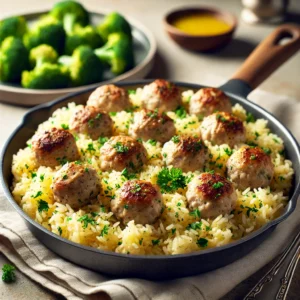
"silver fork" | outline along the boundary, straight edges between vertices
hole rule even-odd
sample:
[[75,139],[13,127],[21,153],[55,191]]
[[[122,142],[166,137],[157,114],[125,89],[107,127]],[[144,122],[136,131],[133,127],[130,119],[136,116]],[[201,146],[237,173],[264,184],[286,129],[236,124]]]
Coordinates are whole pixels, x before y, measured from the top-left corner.
[[[289,246],[281,255],[278,260],[275,264],[261,279],[250,291],[244,298],[244,300],[251,300],[260,298],[262,299],[266,299],[285,300],[296,268],[299,259],[300,251],[300,231],[293,240]],[[264,293],[266,297],[261,297],[264,291],[268,293]],[[269,283],[271,285],[265,285]],[[273,292],[275,294],[272,296]]]

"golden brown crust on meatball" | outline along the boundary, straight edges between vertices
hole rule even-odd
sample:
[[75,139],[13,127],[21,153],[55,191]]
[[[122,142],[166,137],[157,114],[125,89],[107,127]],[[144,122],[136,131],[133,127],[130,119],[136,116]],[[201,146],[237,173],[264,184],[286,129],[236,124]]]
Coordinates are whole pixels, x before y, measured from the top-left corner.
[[270,185],[272,178],[274,174],[274,166],[269,155],[268,155],[261,149],[257,147],[253,148],[247,146],[243,146],[238,150],[234,153],[231,156],[227,162],[227,173],[229,177],[238,189],[243,190],[249,187],[252,189],[262,187],[266,187]]
[[55,174],[51,187],[53,191],[54,200],[63,204],[69,204],[75,211],[81,207],[90,203],[92,199],[95,199],[100,192],[101,187],[100,184],[100,180],[97,174],[96,170],[90,167],[86,167],[82,165],[73,162],[65,165]]
[[158,109],[160,113],[168,111],[172,111],[182,104],[181,95],[179,88],[172,83],[162,79],[158,79],[148,85],[144,86],[141,96],[142,106],[147,109],[152,110]]
[[100,136],[111,136],[113,129],[113,121],[107,113],[100,109],[92,106],[86,106],[78,111],[74,114],[70,121],[70,130],[73,130],[79,133],[86,134],[90,136],[93,140],[97,140]]
[[165,114],[161,114],[156,111],[146,110],[142,110],[135,114],[133,124],[130,125],[129,132],[130,135],[135,138],[140,138],[144,141],[151,139],[155,140],[159,142],[163,143],[167,141],[174,135],[176,131],[173,120]]
[[109,112],[117,112],[128,109],[130,105],[128,93],[125,89],[118,87],[112,84],[106,85],[101,86],[94,91],[90,96],[87,102],[87,106],[94,106],[104,111]]
[[73,135],[69,132],[62,129],[52,128],[44,132],[40,133],[33,137],[32,148],[35,154],[38,164],[49,167],[54,167],[60,165],[62,161],[73,161],[79,159],[79,155],[76,143]]
[[149,182],[141,180],[132,180],[124,183],[119,192],[116,198],[111,201],[111,208],[115,215],[125,223],[127,223],[132,220],[134,220],[136,224],[151,224],[155,222],[159,217],[161,215],[163,206],[162,201],[162,196],[157,186],[152,184]]
[[185,135],[181,136],[174,136],[170,141],[165,144],[162,150],[164,155],[164,159],[167,165],[171,165],[174,167],[182,169],[182,171],[187,172],[191,171],[202,170],[205,166],[205,164],[208,159],[208,152],[207,148],[201,139],[201,138],[194,136],[188,136]]
[[231,147],[237,144],[242,143],[246,140],[246,132],[242,121],[236,117],[229,113],[225,112],[218,112],[204,118],[204,119],[200,127],[201,134],[203,139],[211,142],[218,145],[227,144]]
[[110,171],[112,170],[121,171],[126,168],[131,172],[136,172],[140,170],[147,161],[147,152],[143,145],[139,142],[131,137],[125,136],[114,136],[108,140],[100,150],[101,160],[101,169],[105,171]]
[[202,88],[196,93],[191,97],[190,104],[189,113],[203,116],[207,116],[217,111],[228,112],[230,113],[232,110],[230,101],[228,96],[224,92],[219,89],[215,88]]
[[203,173],[193,179],[188,185],[188,189],[186,195],[190,210],[199,209],[201,213],[201,217],[208,218],[213,218],[218,216],[221,214],[228,214],[235,208],[237,199],[237,195],[233,187],[232,183],[222,176],[218,174]]

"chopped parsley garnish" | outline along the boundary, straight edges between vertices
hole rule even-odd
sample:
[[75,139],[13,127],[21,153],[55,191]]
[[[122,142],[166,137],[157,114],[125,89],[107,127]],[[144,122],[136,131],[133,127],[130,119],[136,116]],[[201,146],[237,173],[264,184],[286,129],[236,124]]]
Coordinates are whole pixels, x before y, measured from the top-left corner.
[[174,235],[176,231],[176,228],[172,228],[171,233]]
[[269,155],[273,152],[268,148],[262,148],[262,150],[267,154]]
[[248,112],[246,116],[246,121],[247,123],[251,123],[255,122],[255,118],[254,118],[253,114]]
[[224,151],[228,156],[231,156],[233,152],[234,151],[228,148],[225,148]]
[[127,204],[125,204],[124,207],[127,211],[129,209],[129,205]]
[[197,245],[200,247],[207,247],[208,245],[208,240],[204,238],[199,238],[197,241]]
[[68,221],[72,220],[72,217],[67,217],[66,221],[68,222]]
[[225,121],[226,123],[227,119],[221,115],[219,114],[216,115],[217,119],[218,120],[224,123]]
[[99,145],[100,143],[100,149],[108,140],[108,138],[106,137],[99,137],[98,140]]
[[108,234],[109,226],[110,225],[104,225],[104,226],[100,233],[100,236],[103,237],[103,236]]
[[140,191],[141,191],[142,188],[141,187],[139,184],[135,184],[133,188],[132,190],[131,188],[131,193],[135,193],[134,194]]
[[65,174],[62,178],[63,178],[63,180],[69,179],[67,178],[69,177]]
[[83,227],[84,229],[88,227],[88,224],[95,225],[96,225],[96,222],[86,214],[84,215],[77,220],[78,221],[82,222],[83,223]]
[[212,186],[214,189],[218,189],[224,186],[225,185],[221,182],[217,182],[212,185]]
[[154,245],[158,245],[160,241],[160,239],[156,239],[158,240],[152,240],[152,244]]
[[181,169],[177,168],[173,168],[169,169],[165,167],[166,168],[162,168],[162,169],[158,174],[157,184],[160,186],[162,192],[164,193],[173,192],[180,188],[185,188],[186,186],[186,178],[183,174]]
[[14,282],[16,278],[14,273],[15,267],[12,265],[8,264],[4,264],[2,268],[2,278],[3,282],[8,283]]
[[109,115],[112,116],[116,116],[117,112],[109,112]]
[[47,202],[43,200],[38,200],[38,210],[41,214],[42,211],[47,211],[49,210],[49,206]]
[[101,113],[98,113],[95,118],[97,120],[101,119],[102,115]]
[[139,245],[142,245],[143,241],[143,239],[142,237],[139,241]]
[[136,90],[129,89],[128,92],[129,95],[135,95],[136,94]]
[[187,113],[183,106],[179,106],[175,111],[176,116],[180,118],[181,119],[185,118],[187,114]]
[[115,148],[117,153],[124,153],[128,152],[129,148],[128,147],[123,145],[122,143],[118,142],[112,147]]
[[26,169],[30,168],[29,167],[28,164],[25,164]]
[[279,140],[275,138],[273,138],[273,140],[275,143],[279,144]]
[[90,152],[93,151],[97,150],[95,149],[93,143],[89,143],[87,149],[86,150]]
[[60,226],[57,228],[57,229],[60,235],[62,235],[62,230]]
[[31,172],[31,175],[32,179],[36,177],[38,175],[34,172]]
[[121,173],[121,175],[125,177],[125,178],[129,180],[137,178],[136,177],[136,175],[134,174],[130,174],[127,168],[125,168]]
[[88,125],[89,127],[93,127],[94,125],[94,119],[90,119],[89,121],[88,119]]
[[70,127],[66,124],[61,124],[61,128],[65,130],[68,130],[69,128]]
[[40,177],[40,181],[43,182],[44,180],[44,175],[46,174],[41,174]]
[[149,139],[147,142],[153,146],[156,146],[157,142],[157,141],[153,139]]
[[174,136],[170,139],[175,143],[179,143],[180,139],[179,136]]
[[256,157],[253,153],[250,157],[251,160],[256,160]]
[[185,228],[188,230],[192,229],[194,230],[201,229],[202,223],[203,222],[195,222],[190,224]]
[[41,196],[43,194],[42,191],[39,191],[35,194],[37,195],[32,195],[31,197],[33,198],[37,198]]
[[156,118],[158,115],[158,109],[156,109],[152,112],[148,112],[147,115],[148,116],[152,118]]
[[258,209],[256,207],[252,207],[241,205],[240,204],[240,208],[245,209],[243,208],[247,208],[247,212],[246,213],[248,217],[250,216],[250,212],[254,213],[258,212]]
[[195,217],[196,218],[200,218],[201,216],[201,211],[200,213],[199,209],[196,209],[192,211],[188,214]]
[[67,162],[68,164],[68,161],[66,157],[62,157],[62,158],[59,157],[55,159],[62,165],[66,164]]

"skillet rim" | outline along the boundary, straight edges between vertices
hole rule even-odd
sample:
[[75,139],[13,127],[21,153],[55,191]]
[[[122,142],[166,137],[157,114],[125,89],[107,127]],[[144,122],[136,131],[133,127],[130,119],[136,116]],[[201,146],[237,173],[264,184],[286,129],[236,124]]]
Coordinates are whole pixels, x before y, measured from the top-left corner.
[[[70,98],[75,97],[81,94],[86,93],[95,89],[94,87],[90,87],[77,92],[66,95],[50,102],[41,104],[29,110],[24,116],[21,122],[11,134],[8,139],[4,144],[1,154],[0,164],[1,168],[0,179],[6,198],[18,213],[22,217],[33,226],[40,230],[44,233],[69,245],[86,251],[90,251],[100,255],[117,257],[127,259],[132,259],[136,261],[145,259],[150,260],[157,261],[162,259],[167,260],[178,260],[186,258],[191,258],[196,256],[217,253],[227,249],[236,247],[262,234],[270,228],[277,225],[286,219],[292,214],[296,207],[298,197],[300,193],[300,178],[294,178],[295,184],[293,194],[289,198],[286,210],[281,216],[271,221],[252,233],[238,240],[222,246],[193,252],[184,254],[166,255],[135,255],[118,253],[99,249],[73,242],[60,236],[48,230],[28,216],[21,208],[14,199],[9,188],[6,184],[3,172],[4,166],[4,159],[6,155],[7,149],[10,144],[14,139],[15,135],[25,126],[29,118],[37,112],[45,109],[49,110],[56,105],[62,103]],[[296,155],[296,159],[300,165],[300,155],[299,144],[291,132],[272,114],[263,108],[244,97],[229,90],[225,89],[224,92],[230,97],[240,103],[248,105],[257,112],[261,113],[266,119],[271,121],[274,125],[282,130],[285,136],[291,143]],[[122,87],[147,84],[156,79],[139,80],[120,82],[114,84]],[[199,89],[207,86],[179,81],[169,80],[171,82],[180,87],[194,89]],[[107,83],[99,84],[99,86],[107,84]],[[227,83],[220,88],[225,87]]]

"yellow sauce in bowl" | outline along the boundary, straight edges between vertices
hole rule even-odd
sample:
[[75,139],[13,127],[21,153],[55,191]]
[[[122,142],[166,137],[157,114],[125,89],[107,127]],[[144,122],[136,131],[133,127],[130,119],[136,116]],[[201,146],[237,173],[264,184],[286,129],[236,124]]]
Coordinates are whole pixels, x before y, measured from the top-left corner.
[[175,27],[185,33],[191,35],[205,35],[205,36],[222,34],[227,32],[231,29],[231,25],[213,15],[213,14],[196,13],[182,16],[177,18],[172,24]]

